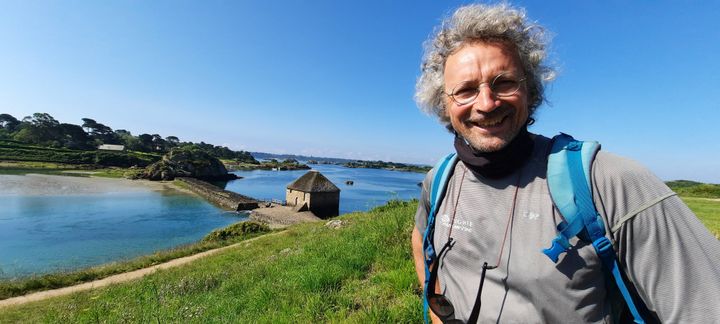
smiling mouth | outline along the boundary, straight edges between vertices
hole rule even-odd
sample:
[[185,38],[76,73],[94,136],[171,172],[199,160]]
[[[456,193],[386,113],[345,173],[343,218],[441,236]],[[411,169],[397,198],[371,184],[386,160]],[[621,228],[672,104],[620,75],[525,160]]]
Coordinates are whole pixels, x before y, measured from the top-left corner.
[[468,121],[469,123],[470,124],[478,127],[485,128],[493,127],[502,124],[509,115],[501,115],[491,118],[484,118],[481,120],[472,120]]

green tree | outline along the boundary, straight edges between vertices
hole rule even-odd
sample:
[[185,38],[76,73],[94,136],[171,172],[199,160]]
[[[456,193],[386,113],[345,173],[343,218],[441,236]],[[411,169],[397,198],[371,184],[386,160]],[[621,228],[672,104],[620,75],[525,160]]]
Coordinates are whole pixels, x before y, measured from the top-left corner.
[[14,136],[15,140],[34,144],[61,147],[62,143],[57,140],[61,137],[62,131],[60,128],[60,123],[47,113],[36,113],[31,116],[26,116],[20,124],[20,130]]
[[46,113],[34,113],[30,121],[33,125],[38,127],[50,129],[54,128],[59,126],[60,123],[50,115]]
[[148,134],[142,134],[138,136],[139,144],[137,148],[138,151],[147,152],[153,152],[153,136]]
[[94,119],[86,118],[82,118],[83,124],[80,126],[88,133],[92,133],[92,130],[96,128],[97,123]]
[[2,128],[6,130],[6,131],[10,133],[14,132],[19,125],[20,125],[20,121],[16,119],[16,118],[9,114],[0,114],[0,128]]
[[102,144],[121,144],[121,140],[119,136],[109,127],[92,119],[88,118],[82,118],[83,122],[82,127],[95,141],[97,145]]
[[170,149],[178,146],[180,142],[178,137],[174,136],[169,136],[165,138],[165,140],[169,148]]
[[63,123],[59,125],[62,134],[61,141],[63,146],[70,149],[76,149],[85,150],[94,148],[92,138],[84,131],[82,127],[72,124]]

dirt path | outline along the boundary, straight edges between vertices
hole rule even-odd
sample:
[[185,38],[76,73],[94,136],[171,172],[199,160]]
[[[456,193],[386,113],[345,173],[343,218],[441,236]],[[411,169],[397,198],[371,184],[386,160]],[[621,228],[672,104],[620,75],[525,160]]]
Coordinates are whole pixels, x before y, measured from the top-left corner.
[[237,247],[260,238],[282,234],[284,231],[273,233],[254,238],[223,247],[180,258],[169,261],[164,263],[141,269],[125,273],[115,275],[102,279],[80,284],[73,286],[32,293],[22,296],[14,297],[3,300],[0,300],[0,308],[15,305],[21,305],[30,302],[47,299],[53,297],[66,295],[77,292],[100,288],[113,284],[121,283],[140,278],[151,274],[161,269],[167,269],[183,265],[198,259],[229,249]]

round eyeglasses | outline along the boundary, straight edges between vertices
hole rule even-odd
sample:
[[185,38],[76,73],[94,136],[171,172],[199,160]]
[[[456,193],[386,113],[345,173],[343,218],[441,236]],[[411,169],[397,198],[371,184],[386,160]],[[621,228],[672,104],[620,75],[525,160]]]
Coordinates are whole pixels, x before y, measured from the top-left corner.
[[493,95],[497,97],[508,97],[514,95],[519,89],[522,82],[526,81],[525,77],[519,79],[513,76],[513,74],[509,72],[503,72],[494,77],[491,82],[484,82],[478,83],[474,81],[468,81],[462,82],[453,87],[452,92],[446,93],[453,101],[459,105],[464,105],[472,103],[478,96],[483,85],[487,84]]

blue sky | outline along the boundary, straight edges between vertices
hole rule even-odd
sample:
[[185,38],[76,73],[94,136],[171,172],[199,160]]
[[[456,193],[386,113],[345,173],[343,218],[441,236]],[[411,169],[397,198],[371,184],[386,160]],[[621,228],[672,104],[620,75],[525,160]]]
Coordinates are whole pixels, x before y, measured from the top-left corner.
[[[452,138],[434,118],[420,113],[412,99],[422,53],[422,44],[442,17],[464,1],[4,1],[0,1],[0,111],[19,118],[37,112],[47,112],[62,122],[81,124],[81,118],[90,117],[115,129],[126,129],[136,135],[146,133],[176,136],[185,141],[206,142],[244,150],[431,164],[452,149]],[[551,136],[562,130],[578,138],[599,140],[605,150],[637,160],[666,180],[689,179],[720,183],[719,107],[720,65],[720,3],[697,1],[530,1],[517,3],[554,35],[550,59],[560,67],[559,77],[548,89],[550,104],[541,107],[531,131]]]

